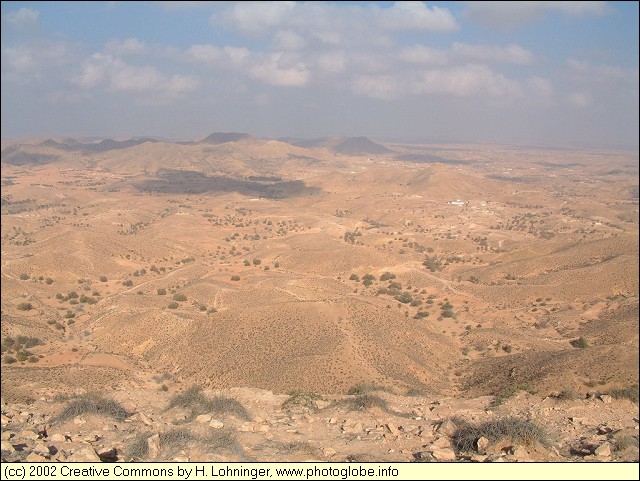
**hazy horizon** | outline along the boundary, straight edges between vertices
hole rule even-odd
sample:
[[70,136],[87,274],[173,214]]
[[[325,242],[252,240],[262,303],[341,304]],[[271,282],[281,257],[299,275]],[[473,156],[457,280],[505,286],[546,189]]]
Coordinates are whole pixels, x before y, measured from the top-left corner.
[[639,148],[638,9],[637,2],[325,2],[229,3],[207,2],[2,2],[2,138],[63,136],[113,138],[145,137],[198,140],[214,132],[246,132],[258,138],[364,136],[385,142],[445,142],[586,147]]

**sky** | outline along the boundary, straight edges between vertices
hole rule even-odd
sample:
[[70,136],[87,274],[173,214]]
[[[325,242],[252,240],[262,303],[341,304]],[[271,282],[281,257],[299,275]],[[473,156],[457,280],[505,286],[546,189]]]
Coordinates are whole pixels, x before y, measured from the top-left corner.
[[151,136],[170,139],[198,139],[216,131],[246,132],[259,137],[317,138],[327,136],[366,136],[383,141],[496,143],[545,146],[639,148],[639,25],[638,2],[238,2],[1,2],[1,131],[3,138],[34,136],[107,137]]

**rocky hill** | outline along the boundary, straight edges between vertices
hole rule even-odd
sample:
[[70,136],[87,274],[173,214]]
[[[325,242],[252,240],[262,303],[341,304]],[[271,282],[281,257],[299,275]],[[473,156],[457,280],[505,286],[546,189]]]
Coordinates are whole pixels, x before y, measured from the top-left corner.
[[419,462],[432,461],[513,462],[548,461],[638,461],[638,428],[637,405],[625,397],[634,396],[633,391],[613,392],[614,396],[593,392],[587,398],[573,397],[565,392],[551,398],[521,392],[507,399],[498,399],[491,396],[469,399],[441,397],[415,393],[400,395],[363,386],[357,387],[351,395],[322,396],[306,391],[280,396],[264,390],[246,388],[206,391],[194,386],[185,387],[167,375],[124,383],[108,391],[87,392],[82,389],[67,395],[57,394],[50,390],[34,393],[37,398],[27,403],[2,403],[2,461],[62,461],[71,462],[158,461],[205,462],[250,461]]

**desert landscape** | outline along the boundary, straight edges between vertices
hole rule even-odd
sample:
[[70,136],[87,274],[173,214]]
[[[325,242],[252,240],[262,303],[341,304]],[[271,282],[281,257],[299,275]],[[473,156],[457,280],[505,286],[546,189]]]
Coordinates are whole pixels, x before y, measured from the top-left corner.
[[638,461],[638,152],[608,149],[570,149],[507,145],[382,143],[365,137],[305,139],[256,137],[243,133],[217,132],[205,138],[179,142],[151,138],[115,139],[32,138],[2,141],[2,461],[115,461],[119,460],[256,461]]

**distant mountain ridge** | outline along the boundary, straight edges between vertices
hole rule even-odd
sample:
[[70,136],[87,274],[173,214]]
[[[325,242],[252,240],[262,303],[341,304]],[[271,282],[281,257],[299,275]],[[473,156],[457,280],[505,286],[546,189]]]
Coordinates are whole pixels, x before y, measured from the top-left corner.
[[214,132],[200,142],[200,143],[217,144],[240,141],[250,139],[252,136],[246,133],[228,132]]
[[325,147],[335,153],[345,155],[370,155],[389,154],[394,152],[380,144],[375,142],[364,136],[358,136],[360,137],[322,138],[298,140],[293,140],[287,139],[286,141],[294,145],[305,148],[318,148]]

